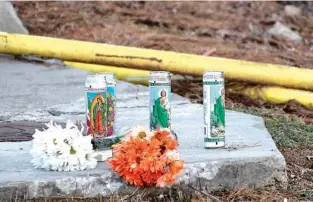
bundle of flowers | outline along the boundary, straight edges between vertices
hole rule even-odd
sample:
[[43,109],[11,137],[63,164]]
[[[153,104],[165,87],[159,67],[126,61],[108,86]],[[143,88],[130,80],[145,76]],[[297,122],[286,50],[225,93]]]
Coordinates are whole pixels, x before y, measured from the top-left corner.
[[63,127],[52,122],[45,125],[48,127],[46,130],[40,131],[36,129],[32,142],[32,148],[30,152],[33,158],[31,161],[36,168],[42,168],[47,170],[64,171],[71,171],[80,170],[91,169],[96,167],[97,161],[94,157],[93,152],[91,141],[91,136],[83,136],[83,125],[80,131],[77,126],[70,121],[68,121],[65,128],[61,128]]
[[118,173],[128,184],[130,184],[142,187],[149,186],[154,186],[163,187],[168,186],[174,183],[176,179],[182,171],[184,162],[179,159],[179,154],[176,149],[179,143],[170,135],[170,131],[166,130],[147,131],[141,126],[137,126],[117,144],[113,145],[113,157],[107,161],[114,171]]

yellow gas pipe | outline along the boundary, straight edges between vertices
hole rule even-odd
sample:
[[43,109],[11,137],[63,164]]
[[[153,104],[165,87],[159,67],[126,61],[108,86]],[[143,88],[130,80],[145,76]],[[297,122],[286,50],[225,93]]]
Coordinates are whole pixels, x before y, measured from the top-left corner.
[[228,83],[227,88],[228,91],[234,93],[244,95],[252,99],[260,99],[268,103],[277,104],[284,104],[291,100],[294,100],[305,107],[313,109],[313,92],[309,91],[293,89],[283,88],[284,87],[269,86],[265,86],[249,84],[245,84],[234,82],[230,82],[232,83]]
[[[239,94],[244,95],[253,99],[261,99],[269,103],[276,104],[282,104],[287,102],[290,100],[294,100],[303,105],[309,108],[313,108],[313,92],[308,91],[291,89],[279,87],[267,86],[254,85],[248,84],[243,84],[235,82],[230,82],[227,86],[227,90],[231,92]],[[109,66],[81,63],[65,61],[64,63],[69,66],[85,70],[96,73],[97,72],[114,72],[117,79],[124,80],[125,78],[142,76],[147,77],[149,76],[149,71],[124,68]],[[132,83],[140,84],[144,85],[148,85],[148,80],[133,80]]]
[[[102,65],[98,65],[85,63],[72,62],[68,61],[64,61],[64,63],[68,66],[74,67],[76,68],[85,70],[93,73],[106,72],[113,72],[118,80],[124,80],[129,77],[149,77],[149,71],[133,69],[118,67]],[[148,85],[148,80],[131,80],[133,81],[128,81],[135,84]]]
[[33,36],[17,34],[11,34],[0,32],[0,53],[19,55],[36,55],[44,57],[56,58],[68,61],[82,62],[87,63],[99,64],[129,68],[152,70],[156,71],[161,70],[168,71],[175,74],[181,75],[202,76],[204,71],[211,70],[224,71],[226,79],[236,81],[242,81],[250,83],[278,86],[297,89],[313,90],[313,70],[307,69],[289,67],[280,65],[268,64],[236,60],[187,54],[172,52],[120,46],[72,40],[59,39],[47,37]]

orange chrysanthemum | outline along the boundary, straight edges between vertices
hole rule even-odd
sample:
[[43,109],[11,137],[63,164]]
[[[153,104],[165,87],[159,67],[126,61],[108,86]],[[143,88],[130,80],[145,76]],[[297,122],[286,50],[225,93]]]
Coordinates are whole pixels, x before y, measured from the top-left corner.
[[182,171],[184,161],[179,160],[178,153],[176,150],[178,143],[170,134],[168,130],[158,130],[150,132],[145,131],[141,126],[136,128],[119,143],[113,146],[113,157],[107,161],[114,171],[118,173],[127,183],[141,187],[146,186],[157,186],[161,187],[173,184],[178,173]]

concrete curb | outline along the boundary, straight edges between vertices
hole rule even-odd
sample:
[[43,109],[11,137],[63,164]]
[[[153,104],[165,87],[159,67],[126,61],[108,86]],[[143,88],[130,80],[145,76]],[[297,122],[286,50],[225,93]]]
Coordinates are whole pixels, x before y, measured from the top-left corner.
[[0,3],[0,31],[5,32],[12,33],[25,34],[29,34],[28,30],[23,26],[23,24],[17,15],[15,10],[11,2],[5,1],[1,2]]

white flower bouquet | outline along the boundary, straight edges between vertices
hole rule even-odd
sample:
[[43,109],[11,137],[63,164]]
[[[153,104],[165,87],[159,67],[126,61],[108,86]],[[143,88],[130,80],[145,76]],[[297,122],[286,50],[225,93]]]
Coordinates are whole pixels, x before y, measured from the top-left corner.
[[91,136],[83,136],[83,125],[81,130],[75,125],[70,121],[68,121],[65,128],[60,125],[56,124],[51,121],[50,123],[45,125],[49,128],[42,131],[36,130],[34,136],[33,134],[32,149],[29,151],[33,158],[31,161],[36,168],[42,168],[47,170],[62,171],[72,171],[90,169],[95,168],[97,164],[97,160],[95,159],[93,151],[93,147],[91,143]]

